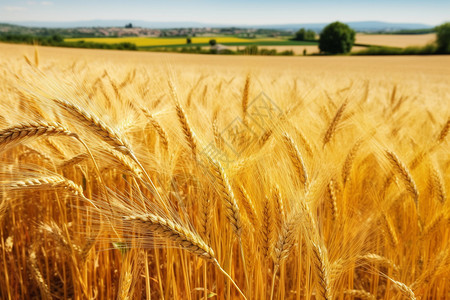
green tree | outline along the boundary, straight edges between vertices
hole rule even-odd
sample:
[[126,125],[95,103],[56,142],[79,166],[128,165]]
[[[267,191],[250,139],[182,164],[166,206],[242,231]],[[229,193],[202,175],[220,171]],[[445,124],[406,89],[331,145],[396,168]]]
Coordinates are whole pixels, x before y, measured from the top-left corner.
[[307,30],[304,28],[302,28],[296,32],[295,37],[294,39],[297,40],[301,41],[310,40],[314,40],[316,35],[314,31],[312,30]]
[[209,42],[210,45],[213,46],[217,44],[215,43],[217,43],[215,39],[210,39]]
[[450,22],[448,22],[436,27],[436,31],[437,37],[436,41],[438,48],[438,52],[443,53],[450,53]]
[[346,53],[350,52],[355,40],[355,31],[346,24],[339,22],[335,22],[326,26],[322,31],[320,35],[319,42],[319,48],[321,52],[329,53],[334,54],[342,53]]

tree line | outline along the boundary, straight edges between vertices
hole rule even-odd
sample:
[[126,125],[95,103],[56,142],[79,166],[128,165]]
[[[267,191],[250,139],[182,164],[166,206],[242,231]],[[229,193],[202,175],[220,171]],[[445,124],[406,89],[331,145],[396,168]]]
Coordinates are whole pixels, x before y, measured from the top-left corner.
[[[434,28],[436,35],[436,40],[434,43],[421,47],[395,48],[391,47],[373,46],[357,54],[379,55],[398,54],[402,55],[415,54],[450,54],[450,22],[448,22]],[[319,48],[321,53],[328,54],[344,54],[350,52],[355,42],[355,31],[346,24],[339,22],[333,22],[325,27],[320,34],[319,41]],[[308,32],[302,29],[297,32],[296,37],[300,36],[306,39],[306,33]],[[307,38],[311,38],[312,35]]]

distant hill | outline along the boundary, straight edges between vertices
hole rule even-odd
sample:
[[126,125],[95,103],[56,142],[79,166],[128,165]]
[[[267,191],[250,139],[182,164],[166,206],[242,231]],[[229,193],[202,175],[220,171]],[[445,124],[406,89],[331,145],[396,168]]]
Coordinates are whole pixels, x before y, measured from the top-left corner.
[[[135,26],[158,29],[179,28],[194,28],[211,27],[215,28],[232,27],[246,28],[265,29],[271,29],[295,31],[301,28],[305,28],[314,30],[320,32],[327,23],[307,23],[285,24],[253,25],[231,24],[222,24],[191,22],[153,22],[134,20],[91,20],[87,21],[67,22],[14,22],[14,24],[19,25],[33,27],[60,28],[93,27],[121,27],[130,22]],[[360,22],[347,22],[354,30],[366,32],[389,32],[402,30],[423,29],[427,29],[435,27],[430,25],[417,23],[393,23],[374,21],[362,21]]]

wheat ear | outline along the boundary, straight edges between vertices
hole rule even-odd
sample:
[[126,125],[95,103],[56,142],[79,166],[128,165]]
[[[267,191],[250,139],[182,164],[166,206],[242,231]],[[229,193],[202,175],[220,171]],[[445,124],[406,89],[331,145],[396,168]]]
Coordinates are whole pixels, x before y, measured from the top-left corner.
[[391,220],[387,215],[388,214],[384,213],[382,215],[386,228],[385,226],[386,230],[385,231],[392,248],[396,248],[398,244],[398,240],[396,232]]
[[418,210],[419,203],[418,201],[419,197],[419,193],[417,189],[416,185],[411,175],[406,167],[400,160],[394,152],[387,150],[385,150],[386,155],[389,161],[394,168],[395,171],[399,174],[405,185],[407,189],[412,195],[417,208]]
[[127,156],[113,149],[105,148],[101,148],[101,152],[105,153],[108,157],[111,157],[124,168],[124,169],[140,179],[142,179],[142,173],[141,169],[135,162],[135,160],[131,159]]
[[359,149],[361,145],[362,141],[361,140],[356,142],[350,150],[346,157],[342,170],[342,178],[344,186],[347,182],[349,180],[350,174],[357,152]]
[[327,255],[324,249],[318,243],[312,242],[313,260],[313,264],[316,271],[316,275],[318,279],[318,286],[320,295],[322,299],[331,300],[332,296],[330,286],[330,280],[328,270],[328,260]]
[[443,204],[446,202],[446,195],[444,182],[441,175],[436,167],[432,166],[431,169],[431,179],[433,191],[435,191],[435,193],[439,201]]
[[[82,124],[89,128],[104,141],[115,148],[118,151],[131,157],[141,169],[146,177],[151,186],[160,199],[162,198],[153,182],[148,174],[133,152],[127,141],[119,136],[120,135],[98,118],[76,105],[67,101],[59,99],[53,99],[62,109],[66,111]],[[85,147],[92,158],[93,157],[89,149],[82,140],[78,139]],[[93,161],[101,179],[101,175],[96,164],[95,159]],[[108,194],[106,191],[106,195],[108,198]]]
[[171,95],[175,103],[175,107],[178,119],[181,125],[186,141],[191,149],[192,153],[194,159],[196,159],[197,151],[197,145],[196,141],[195,134],[192,130],[190,125],[186,114],[179,101],[177,91],[175,86],[172,80],[169,80],[169,84]]
[[346,290],[344,291],[344,295],[357,298],[363,300],[376,300],[376,297],[370,293],[364,290],[357,290],[353,289],[351,290]]
[[84,161],[89,158],[89,155],[86,153],[82,153],[73,157],[62,162],[59,166],[61,168],[65,168],[76,165]]
[[35,189],[62,188],[66,189],[75,195],[78,195],[84,197],[83,191],[82,187],[76,184],[72,181],[62,176],[58,175],[43,177],[38,178],[28,179],[20,181],[11,182],[8,186],[12,189]]
[[81,248],[76,245],[69,243],[60,227],[53,221],[52,221],[48,224],[44,224],[44,223],[40,225],[40,228],[48,233],[64,250],[69,257],[72,254],[74,249],[78,256],[81,252]]
[[273,254],[274,264],[275,264],[272,281],[271,290],[271,294],[270,299],[273,299],[274,290],[276,274],[282,262],[287,259],[291,251],[295,245],[298,234],[299,228],[298,224],[299,224],[300,219],[297,211],[292,211],[289,215],[287,219],[283,221],[280,234],[279,234],[277,242],[274,248]]
[[424,286],[429,286],[437,275],[446,272],[446,268],[450,263],[449,249],[445,249],[438,254],[434,259],[430,267],[429,267],[417,278],[415,282],[410,285],[410,290],[414,291]]
[[243,186],[239,186],[238,189],[241,200],[242,205],[245,211],[250,222],[254,228],[257,228],[258,224],[259,224],[258,217],[257,213],[252,200],[251,199],[246,190]]
[[31,122],[18,124],[7,128],[0,131],[0,150],[4,150],[8,147],[12,146],[16,144],[21,143],[32,138],[36,138],[42,136],[68,136],[78,138],[77,134],[71,132],[60,124],[53,122],[38,121],[36,122]]
[[213,134],[214,138],[215,146],[219,148],[220,149],[222,149],[223,139],[219,131],[218,122],[216,114],[215,114],[213,118],[212,125]]
[[147,118],[150,123],[156,131],[157,132],[159,137],[160,137],[160,141],[165,151],[168,153],[169,142],[168,141],[167,135],[165,131],[159,123],[150,112],[145,108],[141,108],[141,109],[143,113]]
[[[31,155],[31,156],[35,155],[36,156],[41,160],[49,162],[52,162],[53,160],[50,156],[28,145],[23,145],[25,149],[25,151],[20,155],[22,156],[26,156]],[[19,157],[20,159],[20,156]]]
[[249,96],[250,82],[250,74],[248,74],[246,78],[246,79],[243,92],[242,103],[242,111],[244,123],[246,122],[246,118],[248,107]]
[[195,233],[181,225],[157,215],[149,213],[145,214],[140,214],[123,217],[124,222],[130,222],[132,225],[137,224],[140,231],[158,235],[159,237],[167,239],[184,249],[208,261],[213,262],[215,258],[214,251]]
[[196,158],[197,150],[197,144],[195,139],[195,135],[190,126],[186,114],[181,106],[178,102],[176,102],[175,107],[178,119],[180,123],[186,140],[192,152],[194,159]]
[[383,265],[391,268],[395,271],[397,272],[399,271],[398,266],[397,266],[389,259],[385,257],[372,253],[368,253],[368,254],[357,256],[357,259],[360,260],[364,261],[368,263]]
[[242,224],[239,207],[237,203],[232,189],[227,176],[223,168],[219,162],[215,161],[211,161],[212,165],[213,173],[219,188],[219,193],[221,198],[224,202],[226,210],[226,215],[232,226],[234,232],[238,238],[240,250],[247,287],[249,286],[249,281],[245,261],[245,256],[243,251],[242,236]]
[[347,101],[345,101],[339,108],[336,113],[333,119],[329,125],[326,132],[324,136],[323,143],[324,146],[330,141],[336,131],[337,126],[342,116],[347,105]]
[[301,141],[304,148],[306,152],[309,156],[309,157],[313,157],[313,148],[311,144],[307,138],[305,136],[300,130],[296,130],[297,134]]
[[281,229],[286,218],[285,213],[283,202],[283,200],[279,187],[275,185],[272,191],[272,197],[275,201],[274,200],[275,205],[274,214],[275,212],[276,227],[277,229]]
[[267,129],[259,139],[259,145],[261,148],[265,145],[272,135],[273,133],[272,129]]
[[239,207],[237,203],[232,189],[227,176],[221,164],[217,161],[211,161],[212,169],[215,181],[217,184],[219,194],[225,206],[226,210],[226,215],[232,227],[234,232],[239,239],[241,236],[242,230],[242,226]]
[[305,165],[303,161],[302,157],[297,147],[291,137],[286,133],[283,135],[283,139],[287,147],[289,156],[298,176],[299,176],[301,181],[306,188],[308,185],[308,176]]
[[140,214],[123,217],[124,222],[129,222],[138,225],[138,227],[133,226],[133,228],[138,228],[142,231],[157,235],[162,238],[164,238],[177,245],[183,249],[201,258],[214,264],[226,277],[230,279],[242,296],[246,299],[245,296],[236,284],[220,265],[215,256],[213,249],[206,244],[199,235],[183,226],[173,221],[151,213],[144,214]]
[[31,270],[31,272],[39,287],[42,299],[46,299],[48,300],[52,299],[51,293],[49,288],[44,278],[37,265],[37,259],[35,251],[31,251],[29,254],[29,266]]
[[264,258],[266,258],[270,257],[272,247],[273,229],[272,214],[272,210],[269,199],[265,196],[263,211],[260,233],[261,245],[263,253]]
[[441,131],[437,140],[438,145],[439,144],[443,142],[447,136],[450,131],[450,116],[447,121],[443,127]]
[[118,133],[108,126],[101,120],[95,116],[83,109],[77,105],[64,100],[58,99],[53,99],[61,108],[67,112],[77,120],[88,128],[90,129],[104,141],[112,146],[117,150],[121,152],[126,155],[131,153],[131,148],[126,140],[120,137]]
[[441,223],[445,221],[445,217],[446,217],[445,213],[442,210],[441,212],[437,214],[423,230],[421,238],[424,239],[426,238],[435,232],[436,232],[439,227]]
[[405,284],[401,282],[395,280],[389,277],[388,278],[394,285],[402,294],[404,296],[410,300],[416,300],[416,298],[414,292]]
[[199,218],[200,228],[200,233],[207,241],[209,237],[209,231],[211,227],[212,217],[212,205],[213,203],[209,194],[207,194],[202,197],[200,207],[200,214]]
[[332,213],[331,215],[333,221],[336,221],[338,214],[337,201],[336,192],[334,184],[335,184],[333,180],[330,180],[330,181],[327,186],[328,199],[330,208]]

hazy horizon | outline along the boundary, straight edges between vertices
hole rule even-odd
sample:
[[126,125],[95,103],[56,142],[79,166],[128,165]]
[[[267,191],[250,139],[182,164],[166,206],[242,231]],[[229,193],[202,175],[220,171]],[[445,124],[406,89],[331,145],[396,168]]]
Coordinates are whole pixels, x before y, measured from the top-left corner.
[[382,0],[375,3],[368,1],[343,0],[338,3],[329,0],[303,3],[298,1],[284,0],[274,3],[270,1],[242,1],[232,0],[227,2],[196,0],[188,2],[180,0],[162,2],[140,0],[126,1],[115,0],[111,1],[102,0],[94,1],[81,0],[77,2],[66,0],[40,1],[0,0],[0,22],[18,23],[23,22],[76,22],[98,20],[121,20],[155,22],[183,22],[223,24],[256,25],[271,25],[297,23],[324,23],[340,20],[345,22],[368,21],[376,21],[396,23],[420,23],[430,25],[436,25],[450,20],[450,1],[422,1],[412,0],[390,1]]

